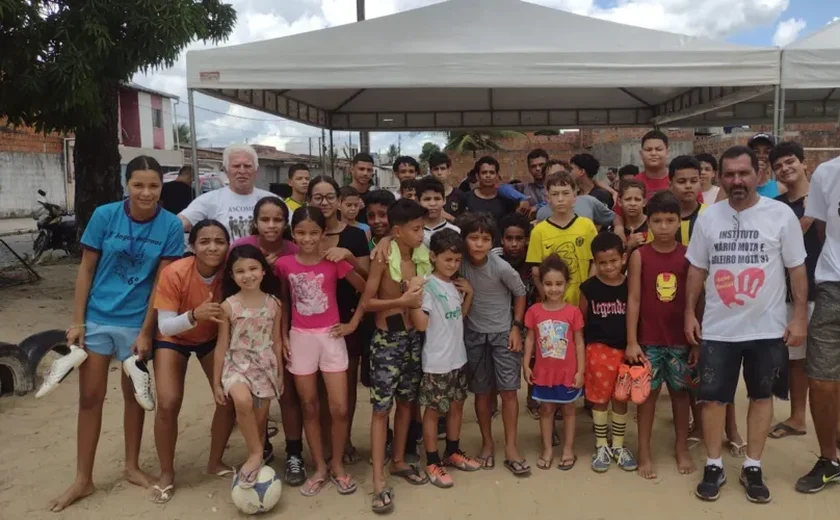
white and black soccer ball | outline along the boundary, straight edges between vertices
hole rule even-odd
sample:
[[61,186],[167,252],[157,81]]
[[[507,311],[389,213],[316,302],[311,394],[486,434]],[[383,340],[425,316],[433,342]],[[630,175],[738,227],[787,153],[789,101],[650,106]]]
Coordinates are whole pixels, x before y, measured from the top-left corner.
[[237,509],[243,513],[250,515],[267,512],[274,508],[281,498],[282,490],[282,483],[275,470],[268,466],[263,466],[258,473],[254,486],[246,489],[239,486],[239,473],[234,478],[231,493],[232,500]]

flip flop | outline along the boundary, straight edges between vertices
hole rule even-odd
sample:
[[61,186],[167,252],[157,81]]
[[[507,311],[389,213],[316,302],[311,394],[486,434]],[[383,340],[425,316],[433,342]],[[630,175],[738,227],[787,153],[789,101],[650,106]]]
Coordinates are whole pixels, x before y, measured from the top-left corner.
[[342,459],[343,464],[348,465],[352,465],[358,463],[361,459],[355,446],[351,446],[345,449]]
[[789,425],[780,422],[771,428],[770,432],[768,433],[768,437],[772,439],[781,439],[785,438],[789,436],[802,436],[806,435],[806,431],[798,430],[794,428]]
[[266,438],[270,439],[274,437],[279,433],[279,429],[275,426],[268,426],[266,432]]
[[553,464],[553,459],[546,460],[541,457],[539,457],[537,461],[537,465],[538,469],[545,470],[546,470],[550,469]]
[[745,458],[746,452],[747,442],[737,443],[727,440],[727,444],[729,445],[730,449],[730,453],[732,457],[739,458]]
[[559,470],[564,471],[568,471],[572,469],[575,465],[578,459],[576,455],[575,455],[570,464],[568,461],[561,461],[561,462],[557,467]]
[[372,509],[375,514],[386,514],[391,512],[394,507],[393,496],[393,492],[392,488],[386,487],[383,491],[373,494],[373,501],[379,501],[384,505],[377,506],[372,502]]
[[534,408],[528,407],[527,411],[530,417],[535,420],[539,420],[540,417],[538,408]]
[[522,459],[514,461],[506,459],[504,463],[505,468],[509,470],[513,475],[518,476],[523,476],[531,474],[531,469],[526,460]]
[[314,477],[308,479],[300,489],[301,495],[308,497],[313,497],[317,495],[322,491],[325,486],[327,482],[327,476],[318,477]]
[[152,488],[152,497],[151,501],[156,504],[166,504],[172,497],[174,493],[174,485],[169,485],[162,488],[155,484]]
[[236,469],[233,467],[228,467],[217,472],[212,475],[225,480],[229,480],[233,476],[236,474]]
[[487,470],[491,470],[495,468],[495,459],[494,455],[489,455],[485,457],[480,456],[475,457],[475,460],[479,462],[481,466],[481,469]]
[[336,486],[337,490],[340,495],[348,495],[354,493],[357,489],[357,484],[349,474],[345,474],[344,476],[340,477],[332,474],[330,478],[332,483]]
[[420,472],[415,466],[410,466],[407,468],[396,471],[391,471],[391,476],[401,477],[410,484],[417,486],[425,485],[429,480],[428,476],[420,473]]
[[246,474],[243,474],[241,468],[238,477],[238,481],[237,485],[243,489],[249,489],[254,487],[258,473],[262,466],[260,466]]

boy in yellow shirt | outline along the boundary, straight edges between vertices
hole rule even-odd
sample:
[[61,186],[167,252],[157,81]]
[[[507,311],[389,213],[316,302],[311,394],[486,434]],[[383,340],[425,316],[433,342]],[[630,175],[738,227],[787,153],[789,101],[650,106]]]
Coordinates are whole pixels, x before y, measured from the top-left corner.
[[681,224],[676,236],[677,241],[687,246],[697,218],[701,212],[705,210],[706,206],[697,200],[701,185],[700,180],[701,165],[693,156],[678,156],[669,163],[669,189],[676,196],[680,203]]
[[552,216],[535,226],[531,233],[526,262],[532,265],[533,279],[542,296],[542,286],[539,279],[539,264],[548,256],[556,252],[569,268],[570,276],[565,295],[566,302],[577,307],[580,297],[580,284],[590,277],[590,265],[592,260],[591,243],[597,234],[597,229],[590,219],[576,215],[574,211],[577,187],[570,173],[560,172],[549,177],[545,182],[549,203],[553,210]]

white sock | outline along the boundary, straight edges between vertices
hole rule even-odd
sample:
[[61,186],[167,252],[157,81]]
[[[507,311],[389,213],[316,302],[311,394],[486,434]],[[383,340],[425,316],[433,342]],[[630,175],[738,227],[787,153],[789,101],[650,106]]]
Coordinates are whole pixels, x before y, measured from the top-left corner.
[[761,468],[761,461],[759,460],[755,460],[748,457],[746,457],[743,464],[743,468],[755,467],[760,468]]
[[716,466],[722,469],[723,468],[722,459],[722,458],[713,459],[709,458],[707,458],[706,466],[707,465]]

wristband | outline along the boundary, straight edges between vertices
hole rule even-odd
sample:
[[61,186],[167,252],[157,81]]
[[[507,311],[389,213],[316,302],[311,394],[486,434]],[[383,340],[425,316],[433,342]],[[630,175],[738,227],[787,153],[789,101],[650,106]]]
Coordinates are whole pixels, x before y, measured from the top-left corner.
[[514,320],[513,322],[513,326],[517,327],[523,330],[527,328],[526,327],[524,323],[522,321]]

